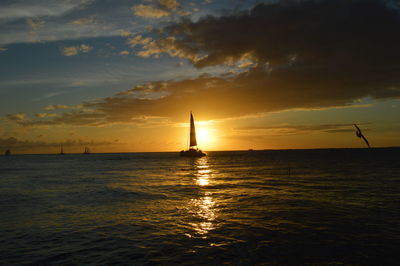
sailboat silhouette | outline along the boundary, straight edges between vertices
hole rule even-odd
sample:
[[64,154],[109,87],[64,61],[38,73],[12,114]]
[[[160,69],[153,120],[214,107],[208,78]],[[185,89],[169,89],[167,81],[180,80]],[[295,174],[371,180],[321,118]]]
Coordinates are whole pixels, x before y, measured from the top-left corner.
[[61,149],[59,154],[61,155],[65,155],[64,151],[63,150],[63,145],[61,145]]
[[197,143],[195,127],[194,120],[192,112],[190,114],[190,134],[189,149],[185,151],[183,149],[180,153],[180,156],[189,157],[202,157],[207,155],[197,148]]
[[90,154],[91,153],[89,148],[86,146],[85,147],[83,155],[84,154]]

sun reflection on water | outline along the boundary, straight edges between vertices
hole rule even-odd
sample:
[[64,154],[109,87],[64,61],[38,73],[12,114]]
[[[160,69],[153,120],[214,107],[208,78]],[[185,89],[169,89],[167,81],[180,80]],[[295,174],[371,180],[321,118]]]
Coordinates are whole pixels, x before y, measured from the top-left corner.
[[211,175],[211,170],[210,170],[208,165],[207,164],[197,165],[196,170],[195,176],[196,178],[196,183],[200,186],[205,186],[209,184],[209,179]]
[[212,230],[216,228],[215,220],[216,218],[216,212],[215,207],[216,203],[212,195],[211,191],[207,190],[207,186],[208,186],[211,180],[212,176],[212,171],[206,157],[202,157],[204,158],[200,158],[194,162],[194,180],[196,184],[201,188],[201,193],[199,197],[189,200],[189,207],[190,212],[194,215],[193,219],[195,222],[190,223],[190,224],[195,232],[205,238],[208,233]]

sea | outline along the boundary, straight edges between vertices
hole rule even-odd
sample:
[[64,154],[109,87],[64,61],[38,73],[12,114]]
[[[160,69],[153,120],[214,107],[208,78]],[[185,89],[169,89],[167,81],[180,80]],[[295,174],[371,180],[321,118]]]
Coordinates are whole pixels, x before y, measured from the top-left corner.
[[371,149],[268,150],[207,152],[208,156],[200,158],[183,158],[177,152],[149,153],[36,155],[0,156],[0,265],[400,265],[400,148],[378,148]]

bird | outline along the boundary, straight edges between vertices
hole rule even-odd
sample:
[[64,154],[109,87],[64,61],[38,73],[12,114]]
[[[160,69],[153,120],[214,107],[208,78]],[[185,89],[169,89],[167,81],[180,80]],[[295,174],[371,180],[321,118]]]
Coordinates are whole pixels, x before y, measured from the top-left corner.
[[358,138],[362,138],[365,142],[370,149],[370,145],[368,141],[362,133],[360,128],[355,124],[354,125],[356,129],[356,135]]

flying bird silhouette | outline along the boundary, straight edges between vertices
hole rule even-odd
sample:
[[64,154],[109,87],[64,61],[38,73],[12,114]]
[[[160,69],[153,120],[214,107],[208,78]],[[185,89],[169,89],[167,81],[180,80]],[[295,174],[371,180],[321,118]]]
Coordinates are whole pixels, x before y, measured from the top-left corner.
[[368,141],[362,133],[360,128],[355,124],[354,125],[356,129],[356,136],[363,139],[369,148],[370,148],[369,142]]

